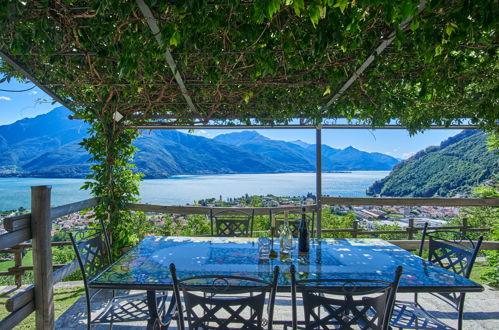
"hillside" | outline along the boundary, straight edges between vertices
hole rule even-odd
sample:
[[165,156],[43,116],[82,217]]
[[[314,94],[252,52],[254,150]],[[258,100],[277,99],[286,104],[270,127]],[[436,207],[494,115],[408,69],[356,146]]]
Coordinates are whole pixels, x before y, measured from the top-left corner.
[[89,171],[88,156],[83,148],[77,144],[87,135],[88,125],[80,121],[67,119],[70,111],[63,107],[58,107],[48,113],[31,118],[26,118],[9,125],[0,126],[0,176],[29,176],[42,177],[46,176],[53,177],[84,177]]
[[[292,164],[296,168],[296,172],[309,171],[315,171],[316,153],[316,144],[309,144],[299,140],[290,142],[274,140],[265,137],[253,131],[246,131],[244,132],[223,134],[215,137],[213,140],[234,145],[247,151],[256,153],[272,159],[276,162],[287,164]],[[322,144],[322,163],[323,171],[329,172],[334,171],[361,171],[373,170],[382,171],[391,170],[398,160],[390,156],[375,152],[371,153],[359,150],[351,146],[344,149],[338,149]]]
[[[157,131],[144,131],[134,144],[139,150],[136,154],[134,162],[146,178],[162,178],[174,175],[187,174],[271,173],[306,172],[315,171],[315,145],[297,141],[290,142],[273,140],[251,131],[223,134],[211,139],[172,130],[159,130]],[[89,154],[78,144],[85,137],[88,126],[79,120],[68,120],[69,110],[59,107],[44,115],[24,119],[10,125],[0,126],[0,176],[80,178],[90,173]],[[399,160],[386,155],[361,151],[351,147],[342,150],[323,145],[323,171],[382,170],[390,170]]]
[[476,187],[488,180],[498,173],[498,154],[492,151],[488,151],[486,143],[487,135],[480,131],[466,130],[444,141],[438,146],[429,147],[410,158],[396,165],[388,176],[376,182],[368,189],[367,194],[372,195],[378,194],[382,196],[405,197],[452,197],[459,194],[470,195],[472,188]]

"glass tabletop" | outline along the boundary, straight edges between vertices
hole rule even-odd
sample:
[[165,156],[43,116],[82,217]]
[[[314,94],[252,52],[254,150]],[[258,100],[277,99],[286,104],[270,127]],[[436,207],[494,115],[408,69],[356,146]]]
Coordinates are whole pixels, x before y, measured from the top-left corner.
[[[398,291],[411,292],[464,292],[483,291],[483,286],[435,265],[403,249],[380,239],[311,239],[310,244],[310,254],[302,256],[297,253],[297,240],[295,242],[291,261],[282,261],[275,259],[260,261],[258,255],[258,238],[181,237],[171,237],[149,236],[96,277],[89,282],[92,287],[143,289],[169,289],[172,285],[169,269],[170,262],[175,264],[179,278],[215,274],[249,276],[261,278],[270,282],[274,266],[278,265],[281,270],[278,284],[281,290],[289,290],[290,282],[289,270],[292,263],[297,267],[297,279],[319,279],[324,278],[347,279],[366,279],[392,281],[397,266],[401,265],[404,269]],[[274,249],[278,250],[280,241],[274,240]]]

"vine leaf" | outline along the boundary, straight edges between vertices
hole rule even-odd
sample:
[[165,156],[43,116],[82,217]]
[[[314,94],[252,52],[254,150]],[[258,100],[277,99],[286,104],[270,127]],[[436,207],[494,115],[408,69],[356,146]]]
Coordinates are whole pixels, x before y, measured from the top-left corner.
[[347,0],[337,0],[333,7],[338,8],[340,9],[343,14],[345,10],[348,7],[349,3],[349,1]]

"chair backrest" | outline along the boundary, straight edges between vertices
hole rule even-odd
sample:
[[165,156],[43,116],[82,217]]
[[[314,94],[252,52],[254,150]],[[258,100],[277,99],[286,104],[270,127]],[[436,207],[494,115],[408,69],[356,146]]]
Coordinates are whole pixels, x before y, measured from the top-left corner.
[[[273,315],[279,270],[278,266],[274,267],[273,277],[271,282],[260,279],[247,277],[222,275],[215,275],[199,276],[182,279],[177,278],[175,265],[171,263],[170,268],[176,301],[180,302],[180,292],[182,292],[188,321],[189,329],[212,329],[217,328],[226,329],[230,327],[248,329],[272,329]],[[178,302],[178,321],[179,329],[184,329],[184,318],[182,304]],[[264,313],[265,298],[268,293],[268,319],[264,320]]]
[[[299,236],[299,225],[301,221],[302,217],[302,212],[288,212],[288,222],[292,233],[295,238]],[[271,217],[274,217],[277,234],[281,232],[285,219],[285,211],[281,211],[277,212],[272,212]],[[314,233],[315,212],[311,212],[313,213],[310,215],[306,213],[306,216],[309,232],[310,237],[314,237],[315,231]]]
[[302,293],[306,329],[332,329],[336,328],[347,329],[357,326],[362,329],[388,329],[389,324],[394,305],[395,297],[403,267],[398,266],[392,282],[356,279],[326,279],[296,280],[296,270],[293,264],[291,270],[293,317],[293,329],[297,329],[297,291]]
[[427,237],[428,241],[428,260],[431,262],[462,276],[469,278],[470,274],[483,239],[483,236],[480,236],[477,242],[473,242],[468,236],[460,232],[444,230],[437,230],[427,231],[427,224],[425,224],[422,237],[422,245]]
[[[216,232],[214,236],[231,237],[251,237],[253,233],[253,226],[254,210],[249,211],[235,210],[225,210],[212,214],[212,230],[213,228],[213,222],[214,220]],[[213,229],[212,232],[213,235]]]
[[[428,224],[426,223],[423,230],[422,239],[419,254],[422,255],[425,239],[428,239],[428,261],[459,275],[464,277],[469,278],[483,239],[483,235],[479,237],[478,241],[474,242],[471,238],[461,232],[444,230],[436,230],[428,231]],[[458,310],[461,318],[462,310],[464,302],[464,293],[431,293],[435,296],[443,300],[451,306]]]
[[88,281],[101,272],[106,267],[110,264],[110,260],[109,251],[103,240],[103,231],[99,230],[82,230],[73,233],[69,233],[77,258],[82,274],[85,287],[87,287]]

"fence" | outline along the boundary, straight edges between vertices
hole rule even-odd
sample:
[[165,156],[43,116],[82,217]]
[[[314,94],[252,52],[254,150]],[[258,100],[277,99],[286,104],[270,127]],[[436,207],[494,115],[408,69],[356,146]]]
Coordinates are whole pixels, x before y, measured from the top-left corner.
[[[53,271],[51,241],[52,219],[97,206],[97,198],[52,208],[50,206],[51,188],[47,186],[31,187],[31,213],[4,219],[4,227],[7,233],[0,235],[0,251],[12,251],[16,257],[15,266],[8,270],[19,276],[17,280],[21,279],[23,273],[28,269],[32,269],[34,273],[34,284],[24,289],[8,299],[6,303],[6,308],[10,313],[7,317],[0,321],[0,329],[11,329],[19,323],[34,311],[36,312],[36,329],[54,329],[53,285],[67,277],[78,269],[77,260],[65,265],[56,265],[59,270]],[[22,248],[33,247],[33,267],[22,266]],[[23,243],[31,239],[33,243]]]
[[[409,206],[430,206],[461,207],[465,206],[478,207],[499,207],[499,198],[490,198],[486,199],[480,198],[467,199],[455,198],[357,198],[327,197],[325,196],[321,198],[323,205],[369,205],[384,206],[388,205]],[[164,214],[193,214],[210,216],[213,212],[230,211],[254,210],[254,215],[268,215],[272,216],[272,211],[285,212],[302,212],[302,206],[270,207],[256,207],[252,208],[244,207],[214,207],[192,206],[171,206],[133,203],[129,205],[130,209],[135,211],[161,213]],[[320,233],[348,233],[353,238],[363,235],[398,234],[403,234],[407,235],[407,240],[387,240],[391,243],[407,250],[418,250],[420,242],[414,240],[415,234],[423,229],[414,225],[414,219],[409,219],[407,228],[399,230],[376,230],[368,231],[359,227],[358,221],[353,221],[351,228],[331,229],[320,229]],[[471,232],[488,232],[491,228],[475,228],[468,226],[467,219],[463,217],[461,226],[453,226],[427,227],[431,229],[458,230],[465,234]],[[499,250],[499,242],[491,241],[484,241],[481,246],[481,250]],[[306,212],[316,212],[316,205],[306,205]]]
[[[9,269],[6,275],[15,275],[20,282],[25,271],[33,269],[34,275],[34,284],[24,289],[7,300],[6,308],[10,313],[6,318],[0,321],[0,329],[10,329],[19,323],[35,310],[36,314],[36,329],[54,329],[53,285],[67,277],[78,269],[77,260],[65,265],[53,265],[51,247],[58,245],[67,245],[69,242],[51,242],[52,220],[73,213],[88,209],[97,205],[98,199],[91,199],[57,207],[50,208],[50,194],[51,188],[47,186],[37,186],[31,188],[32,198],[31,213],[4,219],[4,227],[8,232],[0,236],[0,252],[15,253],[15,266]],[[499,199],[429,199],[407,198],[343,198],[321,197],[319,201],[323,204],[354,205],[382,205],[425,206],[499,206]],[[415,234],[420,228],[414,226],[414,222],[410,220],[408,228],[404,230],[372,231],[361,230],[355,221],[352,228],[332,229],[323,229],[322,232],[348,232],[354,237],[367,234],[407,234],[408,240],[395,240],[390,242],[405,249],[411,250],[419,248],[419,242],[412,240]],[[214,208],[206,207],[182,206],[170,206],[143,204],[129,204],[130,208],[135,211],[175,214],[201,214],[208,215],[212,214]],[[266,207],[253,208],[255,215],[271,215],[273,210],[293,212],[301,212],[302,206],[270,208]],[[22,250],[30,247],[33,249],[33,266],[22,266]],[[465,221],[459,226],[438,227],[449,229],[456,229],[466,232],[491,230],[487,228],[470,228]],[[483,242],[482,248],[488,250],[499,250],[499,242]],[[307,205],[306,212],[317,211],[316,205]],[[223,211],[237,210],[242,208],[216,208],[217,212]],[[321,234],[320,221],[317,225]],[[32,243],[25,242],[32,239]]]
[[[26,250],[33,247],[33,243],[22,243],[0,251],[0,253],[9,253],[14,254],[14,266],[7,269],[7,271],[0,271],[0,276],[14,276],[15,284],[18,287],[22,286],[22,281],[26,271],[34,271],[34,266],[27,266],[23,265],[24,254]],[[72,244],[70,241],[62,241],[60,242],[51,242],[52,247],[64,246],[68,246]],[[58,269],[63,267],[67,264],[53,264],[53,269]]]

